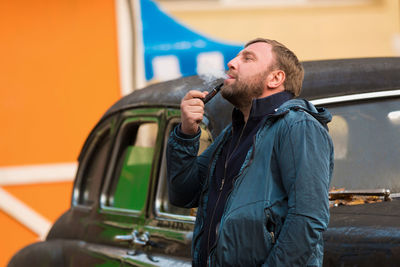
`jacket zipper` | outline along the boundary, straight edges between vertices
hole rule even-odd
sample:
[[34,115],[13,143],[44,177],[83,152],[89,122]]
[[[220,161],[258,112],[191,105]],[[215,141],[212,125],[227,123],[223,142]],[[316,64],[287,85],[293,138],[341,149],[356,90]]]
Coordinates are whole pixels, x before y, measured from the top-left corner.
[[[228,203],[232,191],[233,191],[235,183],[237,179],[252,162],[254,158],[255,148],[256,134],[253,138],[252,152],[250,158],[248,162],[239,173],[233,179],[233,185],[229,192],[228,191],[228,195],[226,203]],[[208,254],[207,263],[207,267],[209,264],[209,259],[212,252],[215,248],[217,244],[217,237],[213,245],[209,251]],[[226,205],[223,212],[223,214],[224,214],[226,210]],[[222,217],[221,220],[222,222]],[[220,225],[221,227],[221,224]]]
[[[247,125],[247,121],[246,121],[241,132],[237,142],[235,146],[230,155],[227,155],[227,157],[225,161],[224,168],[224,175],[221,180],[221,185],[219,189],[220,193],[221,192],[224,186],[224,182],[225,182],[227,166],[232,156],[238,147],[240,143],[241,139]],[[232,129],[232,138],[233,136],[233,127]],[[228,148],[228,152],[229,154],[229,150]]]
[[[252,162],[254,158],[255,150],[255,146],[257,134],[255,134],[253,138],[252,151],[250,158],[248,162],[239,173],[239,174],[234,177],[233,180],[233,185],[231,189],[228,193],[228,195],[226,203],[228,203],[232,192],[234,188],[236,180]],[[267,117],[265,120],[264,124],[266,123],[271,120],[273,122],[275,121],[274,120],[284,116],[290,111],[286,110],[278,114],[274,114]],[[207,266],[209,266],[209,262],[211,254],[215,248],[217,244],[217,237],[213,245],[209,251],[207,259]],[[273,236],[271,235],[272,238],[275,243],[275,237],[273,233]],[[227,207],[226,204],[223,213],[224,215]],[[260,127],[262,128],[266,126],[264,125]],[[222,222],[222,217],[221,220]],[[221,223],[220,226],[221,228]]]
[[[228,161],[229,163],[230,157],[228,157],[225,162],[224,169],[224,176],[221,181],[221,185],[219,189],[219,193],[213,213],[211,219],[211,223],[213,219],[215,214],[216,208],[219,202],[222,192],[224,185],[225,178],[226,174],[227,166]],[[253,148],[249,161],[246,165],[238,174],[233,177],[233,184],[235,183],[237,179],[250,164],[251,164],[254,152],[255,141],[256,135],[254,135],[252,148]],[[210,226],[207,241],[207,253],[208,255],[207,260],[207,264],[205,265],[209,266],[209,262],[211,251],[215,248],[217,241],[216,239],[214,243],[211,248],[210,250],[209,245],[209,241],[212,228]],[[230,156],[232,156],[235,150],[236,150],[240,143],[243,134],[247,124],[247,120],[244,126],[238,139],[238,141],[232,152]],[[234,185],[227,194],[228,199],[230,195],[234,188],[233,189]],[[226,206],[224,207],[224,211],[225,213]],[[232,137],[233,135],[233,127],[232,129]]]
[[[199,200],[201,201],[205,192],[206,192],[209,186],[209,180],[208,182],[210,175],[210,170],[215,157],[215,156],[223,144],[223,142],[221,142],[215,150],[212,155],[209,166],[208,166],[206,182],[207,184],[203,189],[200,196]],[[197,241],[204,231],[203,224],[198,234],[194,240],[193,239],[193,244],[196,244]],[[199,209],[202,208],[199,203]],[[224,139],[225,141],[225,136]],[[226,134],[228,134],[227,132]]]
[[[215,215],[216,209],[216,208],[218,205],[222,192],[224,185],[225,178],[226,174],[227,164],[229,162],[230,158],[235,150],[236,150],[240,143],[241,139],[242,136],[247,124],[247,120],[241,132],[237,143],[232,151],[231,155],[227,157],[226,161],[225,159],[224,170],[224,175],[221,180],[221,185],[219,188],[219,192],[218,196],[212,215],[210,222],[211,222],[210,225],[208,232],[207,241],[207,267],[209,264],[209,254],[210,250],[209,243],[211,232],[211,224]],[[232,128],[232,137],[234,136],[233,132],[234,130],[232,126]],[[229,150],[228,148],[228,152],[229,154]]]
[[217,199],[215,207],[213,211],[213,213],[211,219],[210,225],[208,233],[207,242],[207,266],[208,264],[208,258],[210,250],[209,245],[209,243],[211,231],[212,230],[211,227],[212,220],[215,214],[216,208],[219,202],[221,195],[221,193],[220,193]]

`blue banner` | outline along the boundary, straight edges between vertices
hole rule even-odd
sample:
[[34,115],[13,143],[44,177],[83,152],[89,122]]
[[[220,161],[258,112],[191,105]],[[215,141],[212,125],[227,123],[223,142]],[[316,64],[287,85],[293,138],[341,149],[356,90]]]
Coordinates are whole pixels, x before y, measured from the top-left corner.
[[154,80],[159,81],[198,74],[202,74],[211,69],[226,69],[227,63],[244,47],[241,45],[235,45],[227,44],[213,40],[193,31],[180,23],[165,13],[151,0],[140,0],[144,53],[145,75],[147,81]]

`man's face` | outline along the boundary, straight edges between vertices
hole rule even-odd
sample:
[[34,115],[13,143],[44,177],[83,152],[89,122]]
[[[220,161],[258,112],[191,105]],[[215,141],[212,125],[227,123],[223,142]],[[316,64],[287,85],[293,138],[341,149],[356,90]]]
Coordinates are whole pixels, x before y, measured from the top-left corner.
[[224,81],[224,86],[221,90],[222,96],[238,108],[245,106],[250,105],[253,98],[258,98],[266,89],[266,79],[274,62],[271,45],[263,42],[259,42],[250,45],[244,49],[233,59],[228,64],[229,69],[228,74],[229,78]]

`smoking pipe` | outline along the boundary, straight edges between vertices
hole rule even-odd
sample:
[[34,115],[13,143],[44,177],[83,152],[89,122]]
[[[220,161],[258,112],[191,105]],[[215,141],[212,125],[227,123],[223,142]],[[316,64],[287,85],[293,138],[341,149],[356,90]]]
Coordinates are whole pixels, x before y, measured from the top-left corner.
[[204,104],[205,104],[211,100],[220,90],[224,84],[225,83],[222,83],[220,84],[213,88],[214,89],[210,91],[202,100]]

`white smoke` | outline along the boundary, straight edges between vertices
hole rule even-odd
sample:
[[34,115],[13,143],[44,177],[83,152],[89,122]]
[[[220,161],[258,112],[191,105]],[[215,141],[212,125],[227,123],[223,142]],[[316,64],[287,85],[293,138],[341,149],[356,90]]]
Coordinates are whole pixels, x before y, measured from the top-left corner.
[[212,86],[216,80],[220,79],[224,79],[228,78],[228,77],[225,71],[220,69],[209,69],[209,71],[205,73],[200,74],[199,76],[203,81],[204,84],[209,87],[210,86]]
[[224,57],[222,53],[217,51],[213,51],[211,52],[204,52],[199,54],[197,58],[197,72],[200,78],[204,81],[204,85],[208,86],[212,86],[217,79],[228,78],[224,70]]

